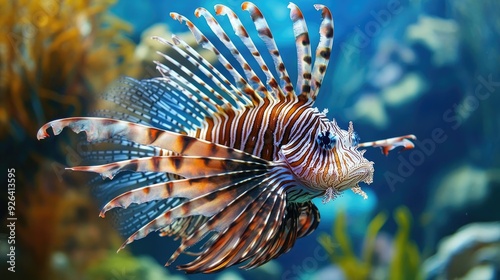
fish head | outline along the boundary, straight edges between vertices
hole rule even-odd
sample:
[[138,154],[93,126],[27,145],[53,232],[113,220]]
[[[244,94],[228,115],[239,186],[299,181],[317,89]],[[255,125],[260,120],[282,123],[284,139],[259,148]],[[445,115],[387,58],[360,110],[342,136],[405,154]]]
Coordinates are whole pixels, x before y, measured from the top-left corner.
[[305,132],[294,136],[280,151],[281,157],[298,181],[312,192],[321,193],[338,193],[347,189],[353,188],[354,191],[362,192],[358,184],[361,182],[369,184],[373,181],[373,172],[374,174],[373,162],[364,157],[365,150],[358,150],[359,136],[354,130],[352,122],[350,122],[347,130],[341,129],[335,121],[321,120],[317,125]]

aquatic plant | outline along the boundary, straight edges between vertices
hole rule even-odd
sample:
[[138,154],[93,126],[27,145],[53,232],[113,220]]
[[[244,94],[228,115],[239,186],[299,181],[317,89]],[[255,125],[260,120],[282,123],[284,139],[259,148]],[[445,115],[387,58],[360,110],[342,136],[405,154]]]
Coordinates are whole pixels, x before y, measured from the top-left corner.
[[[54,161],[62,162],[65,157],[71,157],[64,144],[47,150],[36,142],[36,128],[46,120],[75,114],[85,114],[95,94],[104,90],[106,86],[121,75],[135,75],[137,68],[134,56],[135,44],[127,36],[133,27],[108,12],[114,1],[71,0],[55,1],[20,0],[16,1],[1,1],[0,6],[0,146],[4,152],[1,166],[8,166],[16,169],[16,215],[19,221],[16,235],[20,258],[17,264],[21,278],[54,279],[54,269],[52,261],[53,256],[64,256],[73,268],[84,268],[88,265],[82,259],[88,251],[88,247],[79,250],[79,240],[90,243],[89,231],[96,232],[98,217],[94,215],[86,222],[75,221],[71,213],[82,213],[83,209],[96,209],[87,188],[72,189],[68,186],[80,186],[85,181],[79,176],[63,183],[60,176],[53,171]],[[110,227],[106,236],[118,236]],[[92,254],[88,260],[101,259]],[[106,249],[102,244],[92,248]],[[49,152],[41,156],[41,149]],[[74,259],[78,254],[80,261]]]
[[415,242],[410,240],[411,214],[407,207],[399,207],[394,213],[394,219],[398,225],[398,229],[393,242],[394,254],[391,263],[389,273],[389,279],[421,279],[419,270],[421,262],[419,250]]
[[[348,232],[345,213],[340,213],[332,227],[332,234],[323,233],[319,236],[318,241],[328,254],[332,263],[342,269],[346,279],[374,279],[373,275],[377,264],[375,260],[376,252],[375,247],[377,237],[382,227],[387,222],[387,213],[381,212],[374,217],[367,227],[362,249],[361,256],[356,255]],[[395,235],[392,246],[393,252],[389,267],[383,267],[384,279],[421,279],[420,274],[420,255],[418,248],[414,242],[410,240],[411,215],[409,211],[406,207],[400,207],[394,211],[394,219],[398,225],[398,229]]]
[[[89,188],[67,188],[68,184],[73,185],[85,180],[74,176],[71,181],[59,181],[50,169],[50,165],[46,164],[36,176],[37,185],[31,188],[29,192],[25,192],[16,204],[19,221],[16,232],[17,243],[22,257],[19,265],[23,268],[19,270],[23,279],[75,279],[63,275],[84,275],[88,268],[105,260],[109,252],[114,252],[114,246],[121,244],[121,236],[107,223],[103,223],[95,213],[96,204],[92,201]],[[34,265],[36,270],[28,269]]]
[[117,254],[113,251],[110,251],[104,261],[97,263],[86,271],[85,275],[87,279],[101,280],[116,279],[131,280],[136,279],[153,280],[158,279],[181,280],[188,279],[183,276],[171,274],[153,259],[151,257],[141,256],[135,256],[127,252]]

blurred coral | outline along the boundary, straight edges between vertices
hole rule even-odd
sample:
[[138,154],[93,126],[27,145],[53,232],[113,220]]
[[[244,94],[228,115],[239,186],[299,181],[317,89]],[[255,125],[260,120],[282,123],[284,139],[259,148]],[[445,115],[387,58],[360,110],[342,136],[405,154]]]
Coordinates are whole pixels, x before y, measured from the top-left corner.
[[[152,39],[152,37],[160,37],[168,40],[172,37],[172,33],[167,25],[163,23],[157,23],[144,30],[141,35],[141,39],[135,50],[135,56],[138,61],[140,61],[141,77],[148,78],[158,77],[159,74],[156,68],[155,60],[158,60],[162,57],[157,53],[160,52],[180,62],[192,71],[196,71],[198,69],[189,62],[181,55],[165,44],[161,43],[156,40]],[[196,42],[195,38],[189,30],[185,32],[175,34],[179,39],[194,47],[194,49],[206,59],[212,63],[217,61],[216,55],[211,51],[199,46]]]
[[132,74],[134,60],[133,56],[135,44],[124,35],[133,28],[128,24],[106,12],[113,1],[23,1],[5,1],[0,11],[0,78],[0,124],[0,139],[3,141],[9,138],[19,141],[26,137],[33,138],[39,126],[48,120],[72,114],[82,114],[93,93],[102,91],[107,84],[123,74]]
[[427,279],[496,279],[495,274],[500,270],[500,222],[490,222],[488,223],[471,223],[461,228],[451,236],[446,237],[441,240],[436,254],[427,259],[424,263],[424,267]]
[[459,57],[459,30],[457,22],[452,19],[446,19],[425,15],[421,15],[418,20],[418,22],[409,26],[406,31],[406,36],[411,43],[420,42],[432,51],[432,61],[434,65],[439,66],[456,63]]

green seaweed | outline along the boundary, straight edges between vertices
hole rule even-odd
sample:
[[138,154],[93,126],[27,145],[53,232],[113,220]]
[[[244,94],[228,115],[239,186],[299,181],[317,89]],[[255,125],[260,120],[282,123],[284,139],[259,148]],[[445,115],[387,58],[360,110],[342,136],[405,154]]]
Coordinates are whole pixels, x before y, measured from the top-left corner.
[[117,254],[114,252],[109,252],[109,257],[105,258],[104,261],[97,264],[88,269],[85,276],[89,279],[101,280],[116,279],[129,280],[138,279],[150,280],[159,279],[182,280],[187,279],[179,275],[169,274],[167,270],[156,262],[150,257],[145,257],[135,256],[127,252]]
[[[346,223],[346,214],[342,211],[334,222],[332,229],[332,234],[323,233],[319,236],[318,241],[327,252],[332,263],[338,266],[343,272],[347,279],[373,279],[373,275],[376,265],[374,261],[375,249],[375,242],[379,232],[388,219],[388,215],[383,212],[378,213],[371,221],[367,227],[360,258],[357,256],[353,249],[352,243],[350,239]],[[398,227],[393,243],[394,252],[389,266],[383,266],[385,276],[384,279],[421,279],[420,270],[420,254],[418,248],[414,242],[410,240],[411,216],[409,211],[406,207],[402,206],[395,210],[393,215]]]
[[423,278],[419,275],[420,259],[420,255],[416,243],[410,240],[411,214],[407,207],[400,207],[394,211],[394,218],[398,226],[398,230],[393,241],[394,253],[389,270],[389,279],[419,279]]

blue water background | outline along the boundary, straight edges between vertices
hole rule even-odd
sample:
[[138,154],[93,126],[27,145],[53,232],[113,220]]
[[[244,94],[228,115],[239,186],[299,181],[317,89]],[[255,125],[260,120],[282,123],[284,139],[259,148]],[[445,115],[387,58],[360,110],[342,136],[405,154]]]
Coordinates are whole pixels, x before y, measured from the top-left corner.
[[[313,266],[308,260],[321,250],[317,238],[319,232],[330,232],[335,215],[341,210],[346,211],[354,243],[358,251],[368,219],[380,211],[391,211],[402,205],[408,207],[413,216],[412,237],[423,252],[433,253],[439,239],[454,232],[458,227],[472,222],[498,220],[500,211],[493,201],[498,198],[498,192],[463,208],[436,204],[436,190],[444,178],[462,165],[481,170],[499,170],[499,136],[498,85],[492,87],[489,95],[482,100],[475,96],[475,90],[483,83],[482,96],[486,96],[484,80],[500,81],[498,53],[487,47],[499,43],[494,34],[488,35],[488,24],[498,24],[498,19],[492,14],[483,14],[477,22],[466,30],[457,15],[455,4],[445,1],[361,1],[315,1],[329,6],[335,19],[335,43],[328,72],[316,103],[320,110],[328,107],[330,117],[335,118],[344,129],[351,120],[362,139],[367,141],[414,133],[420,141],[434,142],[426,148],[416,147],[419,153],[405,152],[392,152],[387,158],[377,149],[369,149],[365,156],[375,162],[374,184],[363,187],[369,195],[368,201],[350,193],[324,206],[318,201],[323,221],[315,233],[299,240],[291,251],[277,259],[284,272],[291,271],[286,277],[298,277],[304,274],[311,274],[330,264],[324,258]],[[139,41],[142,30],[157,22],[166,23],[173,32],[185,32],[187,27],[169,18],[168,13],[174,11],[187,16],[212,40],[216,40],[202,19],[196,19],[193,13],[195,7],[202,6],[211,11],[214,4],[221,3],[233,8],[245,23],[250,23],[248,15],[239,9],[240,1],[119,1],[111,11],[134,25],[133,40]],[[440,64],[433,59],[437,52],[424,43],[408,40],[408,30],[424,16],[438,18],[455,22],[457,42],[449,48],[459,53]],[[423,89],[400,105],[384,105],[386,119],[384,125],[376,124],[353,109],[359,100],[368,96],[379,96],[388,88],[395,85],[410,74],[417,75]],[[267,18],[294,82],[296,75],[296,55],[291,22],[286,7],[289,1],[258,1],[257,4]],[[152,255],[161,263],[166,261],[174,246],[163,238],[149,237],[131,246],[134,253]],[[320,15],[314,8],[311,1],[294,1],[302,10],[307,21],[314,48],[317,41]],[[387,23],[377,21],[376,15],[389,10],[389,5],[398,5],[398,14],[391,14]],[[397,77],[381,85],[384,76],[378,76],[386,65],[393,65],[395,70],[386,72]],[[363,47],[356,47],[356,40],[360,40],[359,30],[364,31],[368,38]],[[397,228],[391,218],[383,231],[393,235]],[[366,32],[366,27],[378,23],[380,29],[372,36]],[[412,170],[401,173],[402,163],[414,160]],[[485,53],[470,46],[485,43]],[[470,7],[470,13],[485,9]],[[234,270],[246,278],[251,274]],[[409,52],[413,59],[405,59],[405,52]],[[206,279],[215,279],[218,275],[208,275]],[[299,266],[300,274],[291,268]],[[391,174],[399,176],[395,183]],[[221,23],[226,23],[225,17],[220,19]],[[262,48],[260,40],[254,41]],[[366,107],[367,112],[375,108]],[[454,197],[453,188],[449,196]]]

